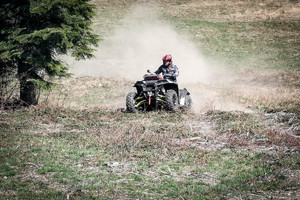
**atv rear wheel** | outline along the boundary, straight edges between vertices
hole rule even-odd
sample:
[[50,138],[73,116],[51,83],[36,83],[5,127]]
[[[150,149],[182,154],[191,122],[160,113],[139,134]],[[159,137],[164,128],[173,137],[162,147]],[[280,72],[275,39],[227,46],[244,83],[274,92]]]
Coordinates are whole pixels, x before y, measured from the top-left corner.
[[190,109],[192,104],[192,100],[190,96],[191,95],[186,95],[184,103],[184,108],[186,109]]
[[177,94],[174,90],[170,89],[172,90],[168,90],[166,94],[166,105],[167,109],[173,111],[177,111],[179,106],[178,102],[178,98]]
[[127,94],[126,101],[126,108],[128,112],[133,113],[137,112],[137,109],[135,108],[136,102],[136,94],[137,96],[136,92],[131,92]]

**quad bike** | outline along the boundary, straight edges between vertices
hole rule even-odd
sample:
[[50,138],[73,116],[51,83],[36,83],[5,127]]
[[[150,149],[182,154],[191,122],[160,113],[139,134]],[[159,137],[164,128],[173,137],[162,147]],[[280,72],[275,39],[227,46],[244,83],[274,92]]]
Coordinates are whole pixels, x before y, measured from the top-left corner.
[[127,94],[126,101],[126,106],[127,112],[134,113],[138,111],[145,111],[160,110],[164,109],[172,111],[177,111],[179,108],[184,109],[190,109],[192,101],[191,100],[190,93],[185,88],[180,90],[176,81],[176,77],[173,76],[173,72],[164,75],[163,77],[147,70],[147,74],[144,75],[144,80],[136,82],[132,87],[136,87],[137,92],[131,92]]

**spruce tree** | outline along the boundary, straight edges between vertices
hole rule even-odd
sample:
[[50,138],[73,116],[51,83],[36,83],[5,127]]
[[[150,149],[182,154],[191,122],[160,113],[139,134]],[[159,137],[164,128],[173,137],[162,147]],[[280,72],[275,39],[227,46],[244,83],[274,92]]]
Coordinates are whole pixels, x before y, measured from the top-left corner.
[[[20,83],[20,99],[24,101],[27,105],[32,105],[37,104],[36,93],[36,89],[37,85],[49,86],[51,83],[46,81],[46,77],[64,77],[69,76],[68,67],[59,59],[59,55],[63,54],[67,54],[79,59],[84,59],[92,57],[93,45],[96,46],[98,42],[98,36],[91,30],[92,19],[95,14],[94,10],[95,6],[90,3],[90,0],[1,0],[0,7],[0,63],[8,63],[16,69]],[[2,68],[6,66],[1,65]]]

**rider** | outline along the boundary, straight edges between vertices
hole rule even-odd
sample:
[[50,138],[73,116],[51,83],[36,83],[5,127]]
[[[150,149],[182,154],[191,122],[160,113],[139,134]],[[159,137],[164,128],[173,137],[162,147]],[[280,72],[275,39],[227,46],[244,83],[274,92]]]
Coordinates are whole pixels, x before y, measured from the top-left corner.
[[162,73],[162,75],[164,75],[171,72],[172,71],[174,71],[173,75],[175,80],[176,80],[176,78],[179,74],[178,67],[176,65],[172,64],[172,59],[171,55],[167,54],[169,55],[165,55],[162,60],[163,60],[163,65],[162,65],[153,73],[158,74]]

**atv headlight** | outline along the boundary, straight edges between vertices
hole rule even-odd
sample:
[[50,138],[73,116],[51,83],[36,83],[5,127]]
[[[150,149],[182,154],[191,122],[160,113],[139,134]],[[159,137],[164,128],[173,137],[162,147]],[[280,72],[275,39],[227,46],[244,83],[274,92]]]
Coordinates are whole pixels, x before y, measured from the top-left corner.
[[153,87],[147,87],[147,91],[152,91],[153,89]]

